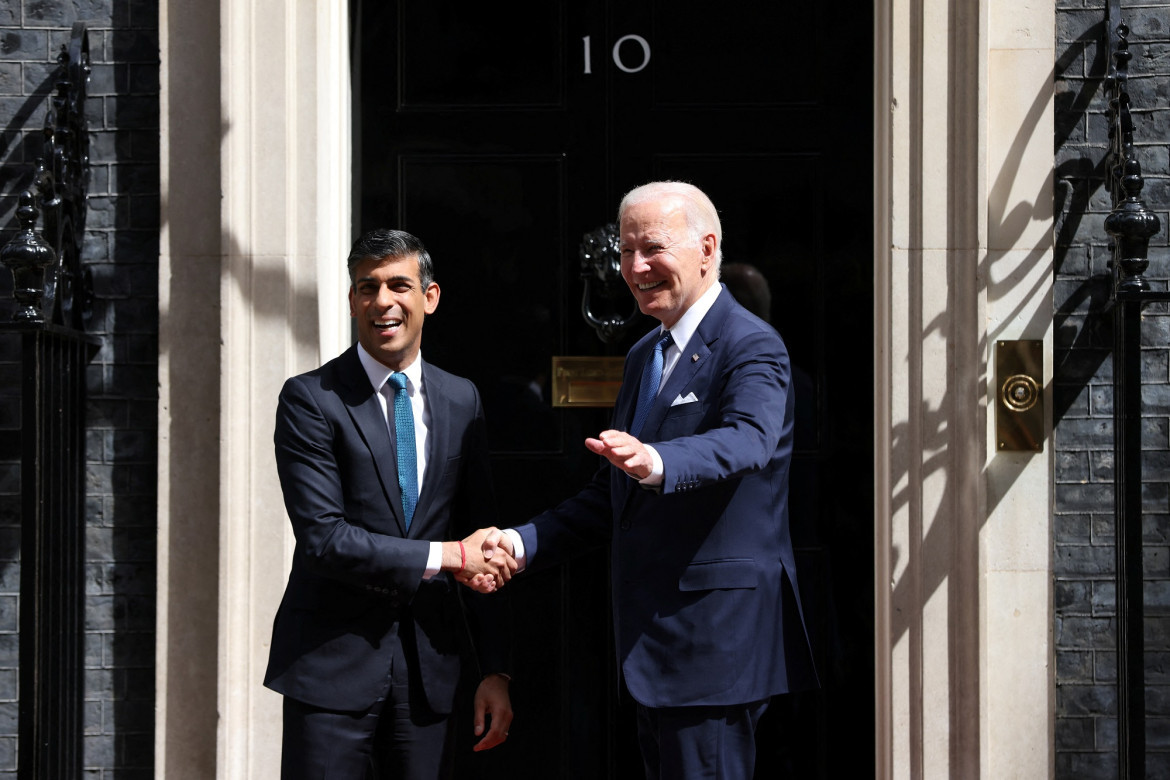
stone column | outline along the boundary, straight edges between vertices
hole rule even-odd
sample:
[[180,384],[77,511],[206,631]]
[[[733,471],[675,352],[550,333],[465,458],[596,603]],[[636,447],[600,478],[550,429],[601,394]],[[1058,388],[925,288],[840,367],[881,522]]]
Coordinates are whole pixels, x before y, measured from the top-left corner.
[[876,583],[877,777],[1047,777],[1052,772],[1051,621],[1051,440],[1040,454],[996,453],[994,343],[1000,339],[1041,339],[1046,345],[1046,371],[1051,372],[1053,60],[1052,5],[983,0],[977,3],[881,0],[876,4],[875,133],[875,345]]
[[157,775],[170,778],[267,777],[279,766],[280,699],[261,687],[272,621],[287,575],[293,542],[275,473],[272,436],[276,397],[285,378],[318,365],[323,354],[335,355],[347,340],[344,259],[351,241],[348,34],[347,3],[340,0],[222,0],[217,6],[188,0],[170,0],[161,4],[163,246],[160,273],[160,451]]

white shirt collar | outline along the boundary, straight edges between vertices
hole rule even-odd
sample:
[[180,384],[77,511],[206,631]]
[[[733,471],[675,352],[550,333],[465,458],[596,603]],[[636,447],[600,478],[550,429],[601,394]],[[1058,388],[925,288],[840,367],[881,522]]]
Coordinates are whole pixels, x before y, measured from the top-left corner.
[[718,297],[722,289],[722,285],[717,280],[708,290],[703,293],[679,319],[670,330],[672,337],[672,345],[680,351],[684,350],[699,325]]
[[[366,372],[372,387],[377,392],[381,392],[383,386],[394,371],[378,361],[367,352],[359,341],[357,345],[359,359]],[[413,362],[402,371],[407,377],[407,390],[409,395],[415,396],[421,387],[422,370],[421,365],[421,350]]]

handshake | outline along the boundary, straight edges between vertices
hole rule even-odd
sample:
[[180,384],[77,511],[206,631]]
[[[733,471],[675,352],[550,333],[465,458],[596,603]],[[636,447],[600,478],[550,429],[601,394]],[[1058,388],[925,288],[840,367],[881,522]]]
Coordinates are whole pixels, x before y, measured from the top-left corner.
[[476,531],[462,541],[443,542],[442,569],[453,573],[458,581],[480,593],[490,593],[504,586],[518,570],[511,539],[498,528],[492,527]]

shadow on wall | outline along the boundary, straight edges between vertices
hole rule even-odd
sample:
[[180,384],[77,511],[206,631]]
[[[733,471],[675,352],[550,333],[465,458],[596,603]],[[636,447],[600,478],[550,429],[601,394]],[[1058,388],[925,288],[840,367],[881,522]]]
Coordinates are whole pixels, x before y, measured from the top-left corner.
[[[1068,50],[1059,53],[1056,64],[1056,156],[1054,205],[1055,227],[1054,271],[1056,276],[1054,310],[1054,426],[1076,405],[1088,408],[1087,390],[1092,382],[1111,382],[1112,317],[1109,310],[1111,279],[1103,213],[1091,214],[1093,196],[1104,192],[1106,147],[1088,147],[1074,141],[1085,136],[1091,108],[1101,93],[1109,58],[1102,44],[1104,20],[1086,30]],[[1109,212],[1108,193],[1105,202],[1096,204],[1098,211]],[[1083,75],[1070,71],[1077,66],[1085,67]],[[1088,156],[1091,151],[1100,156],[1095,160]],[[1090,52],[1094,59],[1085,61]]]
[[[1046,122],[1052,92],[1043,86],[1035,94],[998,170],[989,171],[986,227],[995,244],[972,263],[961,250],[946,258],[947,288],[952,298],[944,302],[922,300],[920,291],[930,258],[912,248],[905,273],[912,300],[905,302],[905,325],[913,337],[908,364],[892,366],[895,372],[907,371],[911,419],[896,423],[891,431],[890,510],[909,544],[894,541],[887,569],[892,573],[889,647],[908,649],[910,668],[922,672],[926,606],[940,597],[949,616],[949,685],[958,700],[978,693],[957,688],[970,682],[970,671],[982,665],[979,645],[968,646],[962,641],[979,630],[976,625],[955,625],[955,620],[975,620],[980,592],[980,534],[1010,486],[1020,479],[1031,460],[986,452],[986,415],[995,411],[986,401],[994,377],[981,370],[966,376],[963,370],[946,372],[946,394],[929,403],[922,394],[924,376],[941,377],[941,367],[929,362],[922,347],[931,342],[946,344],[946,359],[960,365],[987,360],[997,339],[1024,334],[1045,334],[1051,326],[1052,312],[1043,302],[1052,279],[1051,237],[1033,226],[1049,221],[1052,214],[1046,186],[1033,194],[1016,195],[1026,159],[1039,140],[1048,145]],[[977,210],[964,191],[950,190],[948,208],[951,221],[948,246],[977,246]],[[974,120],[963,113],[962,101],[950,101],[947,135],[973,146]],[[951,733],[955,739],[981,739],[976,716],[951,708]],[[992,321],[984,321],[975,300],[1019,302]],[[911,718],[921,724],[925,712],[920,681],[910,693]],[[985,495],[986,504],[976,512],[959,509],[973,495]],[[909,247],[925,247],[922,225],[913,226]],[[965,40],[954,28],[949,33],[958,39],[948,50],[963,55]],[[974,421],[962,418],[975,405],[982,410]],[[929,482],[936,485],[925,502],[921,486]],[[922,106],[898,107],[914,117]],[[912,171],[911,182],[929,173]],[[1057,365],[1055,377],[1066,368]]]

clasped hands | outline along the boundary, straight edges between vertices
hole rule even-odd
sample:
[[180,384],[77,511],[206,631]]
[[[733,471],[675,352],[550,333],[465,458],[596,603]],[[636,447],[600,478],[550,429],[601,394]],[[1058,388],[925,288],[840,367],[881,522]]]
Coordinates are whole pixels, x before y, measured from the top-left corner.
[[[492,527],[478,530],[460,542],[446,542],[443,546],[443,568],[453,572],[457,580],[482,593],[489,593],[503,587],[517,570],[518,565],[512,554],[512,547],[499,529]],[[505,540],[506,546],[500,544],[501,537]]]
[[[511,578],[518,567],[511,539],[498,528],[492,527],[478,530],[463,540],[462,560],[456,579],[479,593],[490,593],[503,587]],[[632,478],[638,480],[648,477],[653,469],[653,458],[645,446],[636,438],[622,431],[608,430],[599,434],[598,438],[587,438],[585,444],[590,451],[605,458]]]

